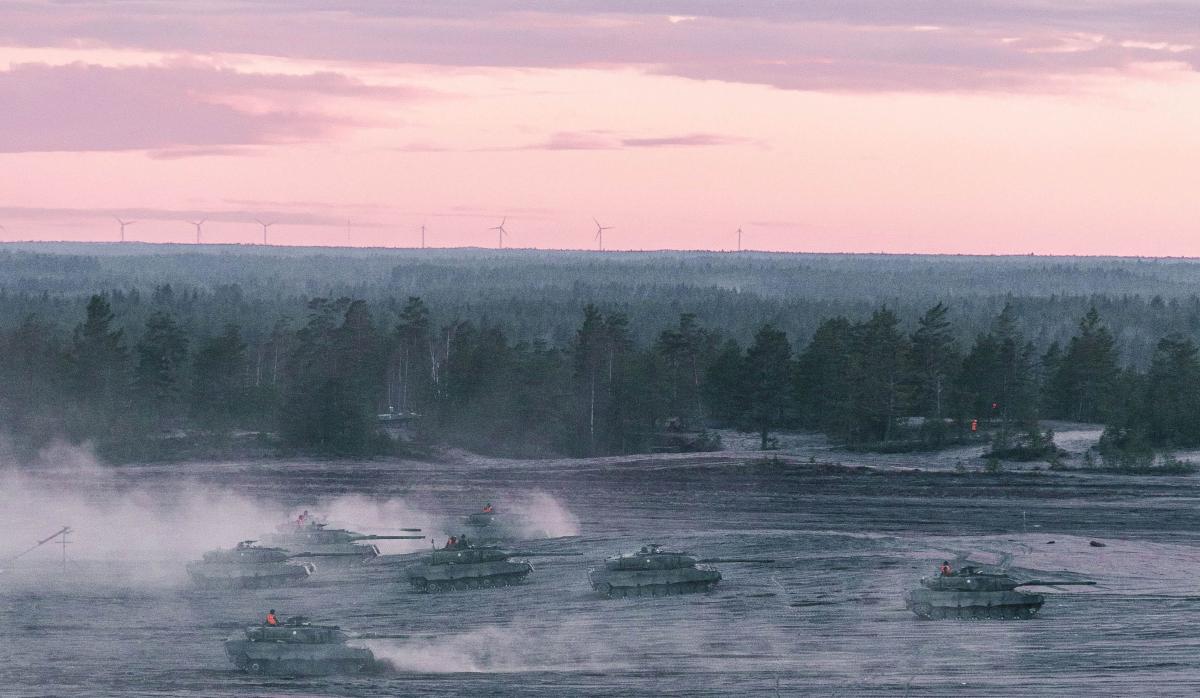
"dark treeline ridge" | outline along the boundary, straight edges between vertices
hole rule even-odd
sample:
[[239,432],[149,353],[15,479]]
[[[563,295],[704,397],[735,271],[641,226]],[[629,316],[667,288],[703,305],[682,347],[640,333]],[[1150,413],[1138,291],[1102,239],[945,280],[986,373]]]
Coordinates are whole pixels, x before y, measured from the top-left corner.
[[990,432],[998,452],[1045,447],[1037,418],[1106,422],[1105,448],[1124,454],[1200,444],[1200,377],[1195,338],[1200,329],[1200,300],[1184,291],[1200,276],[1200,266],[1179,261],[673,253],[625,254],[459,251],[168,250],[97,245],[0,251],[0,427],[19,451],[32,454],[55,439],[92,443],[110,460],[171,457],[186,443],[205,449],[256,433],[266,448],[333,454],[372,454],[397,448],[376,429],[378,413],[417,414],[418,443],[455,443],[484,453],[594,455],[713,445],[704,428],[729,425],[759,433],[765,446],[777,428],[815,428],[852,447],[933,448]]

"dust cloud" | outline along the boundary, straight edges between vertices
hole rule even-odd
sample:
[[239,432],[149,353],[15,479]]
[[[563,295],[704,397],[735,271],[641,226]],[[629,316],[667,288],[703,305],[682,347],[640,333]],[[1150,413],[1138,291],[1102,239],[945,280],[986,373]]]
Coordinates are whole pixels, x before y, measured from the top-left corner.
[[524,537],[533,538],[559,538],[579,535],[579,519],[554,497],[548,493],[541,491],[534,491],[516,499],[508,505],[518,520],[519,533]]
[[488,625],[462,634],[402,640],[384,639],[360,640],[356,643],[369,648],[378,660],[394,671],[426,673],[506,673],[536,671],[605,671],[619,668],[616,655],[586,640],[594,629],[568,622],[552,629]]
[[[319,519],[367,533],[400,534],[399,527],[427,527],[433,517],[399,499],[378,500],[362,495],[343,495],[315,501],[301,508],[231,488],[196,481],[184,475],[163,479],[131,477],[129,471],[100,465],[87,448],[55,444],[30,463],[17,463],[10,457],[0,462],[0,570],[14,570],[23,566],[56,559],[62,549],[50,543],[11,560],[64,526],[70,526],[68,559],[78,561],[135,563],[142,581],[161,583],[184,580],[183,561],[198,559],[207,550],[232,547],[240,541],[257,539],[274,531],[305,507]],[[411,551],[423,541],[377,541],[383,551]]]

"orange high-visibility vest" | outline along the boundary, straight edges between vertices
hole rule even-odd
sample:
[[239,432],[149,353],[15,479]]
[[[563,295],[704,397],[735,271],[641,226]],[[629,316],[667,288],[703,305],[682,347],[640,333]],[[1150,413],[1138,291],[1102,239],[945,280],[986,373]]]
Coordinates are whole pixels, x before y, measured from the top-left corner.
[[277,625],[277,620],[274,614],[268,614],[266,620],[267,624],[272,626]]

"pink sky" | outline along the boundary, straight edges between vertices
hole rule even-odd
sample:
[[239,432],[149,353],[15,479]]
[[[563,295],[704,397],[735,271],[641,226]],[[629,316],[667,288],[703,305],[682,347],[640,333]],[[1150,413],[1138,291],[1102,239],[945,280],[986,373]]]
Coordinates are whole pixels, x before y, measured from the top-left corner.
[[415,246],[425,224],[429,246],[495,246],[494,226],[506,215],[510,247],[594,248],[595,216],[605,225],[609,249],[731,249],[741,226],[745,247],[764,250],[1161,255],[1200,255],[1200,3],[1150,0],[958,0],[954,3],[882,0],[814,0],[807,2],[533,2],[153,0],[138,2],[9,0],[0,11],[0,240],[114,240],[117,216],[138,222],[126,230],[131,240],[190,242],[202,217],[205,242],[259,242],[263,233],[253,219],[270,220],[273,244]]

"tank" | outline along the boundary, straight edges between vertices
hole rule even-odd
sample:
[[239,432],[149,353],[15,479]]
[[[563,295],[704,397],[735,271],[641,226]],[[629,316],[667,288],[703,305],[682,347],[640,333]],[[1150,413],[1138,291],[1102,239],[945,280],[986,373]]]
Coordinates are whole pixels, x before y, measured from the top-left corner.
[[708,592],[722,579],[722,574],[708,563],[739,562],[769,563],[774,561],[767,559],[732,559],[716,558],[700,559],[688,553],[662,550],[660,545],[651,544],[642,547],[638,552],[618,555],[606,559],[603,566],[590,569],[589,576],[593,589],[605,597],[614,598],[630,596],[653,596]]
[[1003,572],[987,572],[975,566],[965,566],[960,571],[922,578],[920,582],[921,588],[907,592],[904,605],[921,619],[1031,619],[1038,613],[1045,600],[1044,595],[1017,590],[1024,586],[1046,586],[1091,585],[1095,582],[1079,581],[1054,581],[1038,580],[1020,581]]
[[510,559],[517,556],[574,556],[580,553],[543,553],[522,551],[518,552],[504,550],[494,546],[460,545],[453,548],[435,550],[424,557],[423,561],[406,569],[406,577],[415,592],[438,592],[514,585],[524,580],[533,570],[532,564],[524,560],[516,561]]
[[305,617],[293,617],[276,626],[251,626],[228,638],[224,644],[225,652],[232,663],[240,670],[254,673],[296,675],[315,675],[337,673],[360,673],[375,667],[375,659],[370,649],[348,646],[347,641],[350,637],[336,626],[312,625]]
[[499,543],[519,540],[551,537],[547,532],[537,529],[526,519],[514,514],[494,511],[489,504],[483,511],[468,514],[463,520],[463,525],[469,532],[471,538],[482,543]]
[[206,588],[255,588],[285,586],[303,583],[317,570],[312,562],[292,562],[295,557],[314,557],[308,554],[294,555],[280,548],[257,546],[254,541],[242,541],[235,548],[215,550],[204,553],[201,560],[187,564],[187,570],[195,585]]
[[[300,524],[290,522],[280,525],[275,533],[263,536],[263,541],[269,545],[280,548],[292,553],[307,553],[335,556],[330,559],[342,562],[364,562],[379,556],[380,552],[376,545],[362,541],[389,540],[419,540],[425,537],[420,535],[383,535],[363,534],[339,528],[328,528],[326,524],[312,521]],[[400,529],[409,532],[420,532],[418,528]]]

